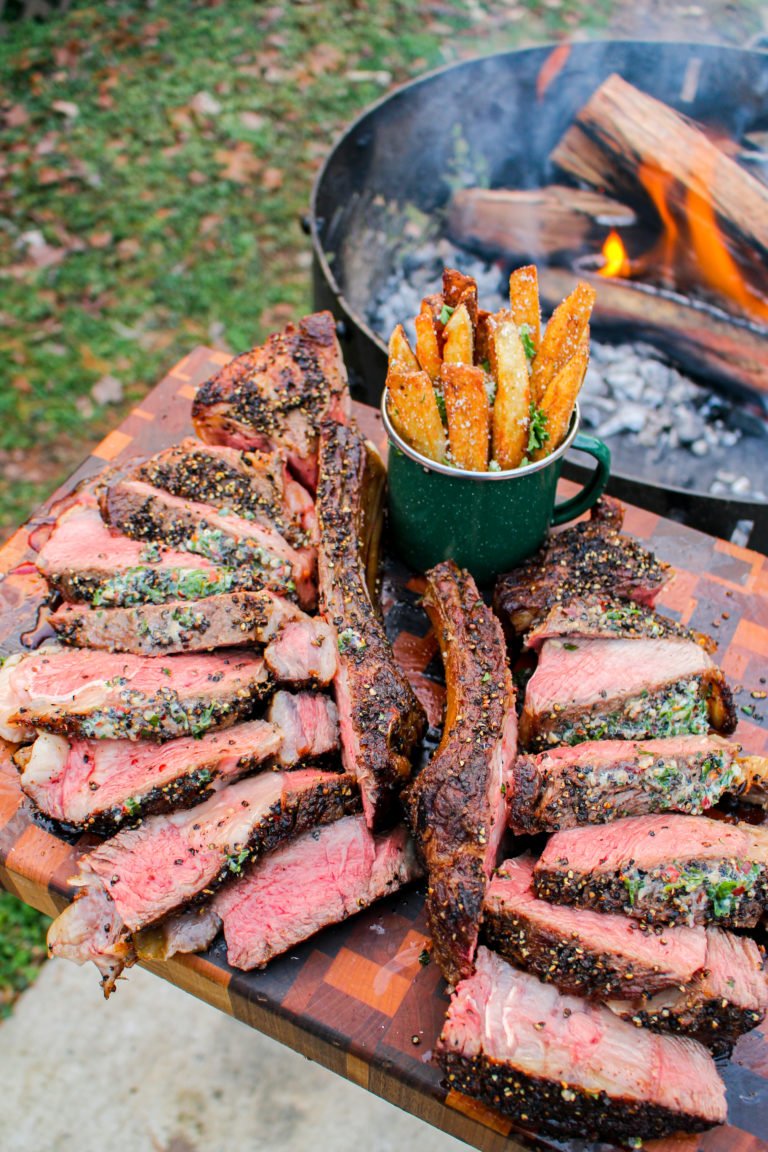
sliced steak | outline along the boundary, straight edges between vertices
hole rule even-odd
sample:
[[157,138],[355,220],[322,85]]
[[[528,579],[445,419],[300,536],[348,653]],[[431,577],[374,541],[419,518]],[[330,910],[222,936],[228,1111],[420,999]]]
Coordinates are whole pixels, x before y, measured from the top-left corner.
[[262,581],[249,567],[228,568],[214,565],[202,557],[183,552],[159,549],[156,545],[148,545],[111,531],[103,522],[95,500],[85,498],[60,515],[49,538],[40,550],[35,564],[53,589],[69,601],[84,601],[101,607],[128,606],[143,603],[159,603],[171,600],[194,600],[235,590],[258,587]]
[[228,963],[245,970],[262,967],[271,959],[325,927],[340,922],[421,875],[410,838],[402,827],[377,835],[370,833],[363,816],[351,816],[308,832],[257,862],[242,878],[224,888],[214,897],[212,908],[222,919]]
[[140,481],[121,480],[111,485],[102,494],[102,513],[110,524],[132,538],[153,541],[164,547],[178,547],[185,551],[201,555],[213,563],[230,567],[251,566],[263,584],[284,595],[296,595],[302,607],[313,607],[317,598],[314,581],[315,555],[314,548],[294,549],[276,532],[238,516],[221,513],[208,505],[171,495]]
[[707,653],[695,642],[676,639],[597,639],[575,641],[552,639],[544,641],[536,670],[528,683],[520,727],[521,744],[532,751],[555,744],[576,744],[587,740],[636,739],[706,733],[711,726],[727,735],[735,730],[736,718],[732,697],[722,672],[715,666]]
[[436,1050],[437,1059],[447,1073],[451,1088],[477,1097],[537,1131],[553,1136],[619,1142],[658,1137],[677,1130],[700,1131],[726,1120],[725,1089],[710,1053],[695,1041],[632,1028],[605,1007],[558,992],[555,987],[513,967],[482,947],[478,952],[476,974],[461,983],[453,997]]
[[349,422],[350,402],[346,371],[336,335],[334,319],[328,311],[305,316],[298,325],[288,324],[282,332],[270,336],[264,345],[235,358],[214,377],[201,386],[193,403],[192,418],[197,432],[204,441],[244,449],[285,449],[294,474],[309,488],[314,490],[318,473],[318,437],[321,423],[325,417],[343,423]]
[[352,429],[329,421],[323,426],[320,443],[317,506],[320,531],[319,558],[319,581],[321,608],[326,619],[332,623],[338,636],[338,669],[333,683],[339,711],[345,769],[358,775],[368,827],[378,831],[397,820],[399,792],[411,773],[410,755],[426,726],[426,716],[403,672],[396,666],[384,627],[371,601],[368,556],[372,570],[380,523],[384,476],[383,464],[374,449]]
[[338,752],[340,743],[338,712],[335,704],[329,697],[310,692],[291,693],[286,691],[278,691],[273,695],[268,712],[268,719],[280,729],[282,736],[278,759],[281,764],[288,766],[295,763],[310,764],[323,764],[328,756]]
[[150,741],[98,740],[71,740],[43,732],[38,736],[25,763],[20,782],[23,791],[45,815],[81,829],[109,834],[121,825],[155,813],[190,807],[209,798],[216,789],[277,759],[282,746],[282,733],[277,726],[263,720],[252,720],[221,731],[209,732],[200,737],[184,737],[159,745]]
[[483,921],[485,941],[508,960],[557,985],[561,991],[588,997],[639,996],[688,983],[704,966],[707,948],[705,929],[668,926],[661,930],[644,930],[638,922],[630,917],[553,904],[537,898],[532,888],[534,857],[524,856],[504,862],[490,881],[486,892]]
[[696,642],[712,655],[717,646],[710,637],[686,628],[680,624],[634,602],[585,595],[576,597],[566,603],[559,602],[552,607],[544,620],[531,630],[525,637],[525,646],[538,651],[545,640],[557,637],[578,640],[591,638],[670,639],[675,637]]
[[453,561],[447,561],[428,571],[424,604],[437,637],[445,667],[448,703],[442,740],[429,765],[416,778],[404,797],[407,816],[428,872],[427,914],[437,962],[450,986],[471,973],[487,882],[496,865],[498,851],[508,812],[505,794],[512,784],[512,767],[516,750],[516,721],[515,698],[501,626],[483,601],[471,576],[457,567]]
[[226,727],[252,715],[271,685],[264,660],[247,651],[223,649],[215,653],[187,654],[156,657],[106,653],[88,649],[63,649],[51,647],[21,657],[11,657],[0,672],[0,735],[9,740],[30,739],[34,728],[85,738],[163,741],[186,735],[199,735],[213,727]]
[[707,928],[706,969],[686,985],[637,1000],[610,1000],[609,1007],[620,1016],[639,1026],[691,1036],[707,1046],[717,1055],[729,1055],[738,1038],[762,1023],[768,1009],[768,978],[765,972],[763,951],[753,940],[714,928]]
[[321,618],[304,617],[286,623],[264,650],[265,663],[277,682],[299,686],[325,686],[331,683],[338,667],[338,642],[335,630]]
[[297,549],[306,546],[316,533],[316,520],[311,496],[288,472],[283,456],[276,452],[248,451],[206,444],[193,438],[188,438],[133,467],[128,478],[139,480],[179,497],[204,503],[220,511],[228,510],[238,516],[275,530]]
[[521,637],[542,621],[554,605],[585,595],[631,600],[651,607],[668,576],[668,565],[658,561],[653,554],[628,537],[620,534],[625,509],[618,501],[604,495],[591,511],[589,521],[578,523],[560,533],[549,536],[538,552],[509,573],[499,578],[494,593],[494,608],[511,636]]
[[137,828],[122,831],[81,858],[78,884],[85,894],[66,909],[53,923],[48,937],[50,952],[82,962],[103,957],[104,987],[107,995],[122,967],[136,960],[130,935],[193,903],[205,902],[223,882],[241,874],[244,866],[291,837],[360,809],[353,777],[309,771],[292,773],[266,773],[237,781],[192,810],[150,817]]
[[752,778],[747,759],[739,759],[740,747],[716,735],[680,736],[640,741],[622,740],[600,740],[559,747],[538,754],[519,756],[514,767],[514,786],[510,795],[510,825],[518,834],[556,831],[581,824],[604,823],[617,818],[663,811],[678,811],[696,814],[708,810],[726,790],[739,792]]
[[768,908],[768,829],[741,824],[733,825],[701,816],[671,814],[625,818],[609,824],[567,829],[551,836],[534,871],[534,889],[541,899],[626,914],[650,922],[699,924],[716,923],[722,927],[753,927]]

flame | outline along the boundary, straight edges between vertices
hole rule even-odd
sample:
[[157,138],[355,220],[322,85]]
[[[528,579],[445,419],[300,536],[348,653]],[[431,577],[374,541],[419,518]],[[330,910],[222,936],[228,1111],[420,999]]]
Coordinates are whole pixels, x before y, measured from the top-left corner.
[[692,247],[710,285],[720,294],[732,300],[746,312],[764,321],[768,320],[768,303],[746,284],[722,238],[716,222],[714,209],[710,201],[690,188],[686,197],[686,212]]
[[602,251],[605,262],[602,268],[598,270],[600,275],[607,277],[625,276],[629,274],[629,261],[621,238],[615,230],[611,230],[603,245]]

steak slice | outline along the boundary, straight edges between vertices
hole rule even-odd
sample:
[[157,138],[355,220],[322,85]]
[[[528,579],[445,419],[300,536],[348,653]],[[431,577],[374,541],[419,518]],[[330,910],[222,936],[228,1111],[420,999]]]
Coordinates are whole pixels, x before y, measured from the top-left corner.
[[198,738],[184,737],[160,745],[145,740],[134,743],[121,740],[72,740],[42,732],[37,738],[26,760],[19,784],[43,814],[83,830],[110,833],[121,825],[155,813],[190,807],[203,801],[228,782],[275,761],[281,752],[282,733],[276,725],[255,719],[221,731],[211,731]]
[[69,601],[84,601],[97,606],[129,606],[141,603],[159,603],[171,600],[194,600],[239,589],[257,588],[262,582],[249,567],[228,568],[214,565],[204,558],[184,552],[160,549],[113,532],[104,524],[94,498],[85,497],[58,517],[52,533],[37,555],[37,567],[53,589]]
[[359,799],[352,776],[300,771],[292,773],[265,773],[235,782],[192,810],[150,817],[137,828],[125,830],[81,857],[78,881],[84,895],[61,913],[49,930],[48,942],[51,953],[82,962],[102,959],[103,985],[108,996],[122,967],[136,961],[130,935],[189,905],[207,900],[223,882],[241,874],[245,865],[295,835],[359,810]]
[[224,446],[210,445],[190,437],[133,467],[128,477],[164,490],[176,496],[205,503],[220,511],[227,510],[244,519],[254,521],[275,530],[296,548],[305,547],[316,534],[316,520],[312,498],[288,471],[283,456],[276,452],[244,451]]
[[247,651],[223,649],[215,653],[187,654],[156,657],[106,653],[88,649],[43,648],[28,655],[9,658],[0,672],[0,736],[13,741],[32,738],[34,728],[85,738],[163,741],[186,735],[199,735],[213,727],[227,727],[251,715],[271,686],[264,660]]
[[320,441],[317,507],[320,530],[319,559],[319,586],[322,614],[332,623],[338,636],[338,667],[334,681],[336,702],[339,709],[344,767],[358,776],[368,826],[377,831],[397,821],[399,792],[411,773],[410,755],[426,726],[426,716],[403,672],[396,666],[384,627],[374,607],[369,590],[375,570],[384,478],[383,464],[375,450],[352,429],[329,421],[323,426]]
[[677,638],[695,641],[711,655],[717,648],[711,637],[687,628],[639,604],[614,598],[586,595],[576,597],[566,603],[558,602],[550,610],[545,619],[535,626],[525,637],[525,646],[538,651],[545,640],[557,637],[578,640],[593,638],[666,639]]
[[488,884],[484,906],[484,935],[488,944],[508,960],[536,974],[540,979],[554,983],[561,991],[587,997],[642,996],[689,982],[704,966],[707,948],[705,929],[668,926],[661,931],[645,930],[630,917],[553,904],[537,898],[532,888],[535,859],[525,855],[503,863]]
[[139,481],[121,480],[107,488],[102,495],[102,514],[110,524],[132,538],[153,541],[165,547],[178,547],[185,551],[201,555],[213,563],[230,567],[251,566],[263,584],[284,595],[296,595],[302,607],[314,607],[316,596],[314,580],[315,554],[313,549],[295,550],[276,532],[238,516],[221,513],[208,505],[174,496]]
[[600,740],[559,747],[538,754],[519,756],[514,767],[514,785],[510,797],[510,827],[519,834],[557,831],[578,825],[606,823],[616,818],[672,810],[696,814],[708,810],[726,790],[740,792],[753,777],[747,758],[739,759],[740,748],[717,735],[669,737],[642,741],[620,740]]
[[410,786],[404,798],[407,816],[428,872],[427,914],[437,962],[449,986],[471,973],[478,936],[486,885],[496,864],[500,840],[507,821],[506,793],[512,784],[512,767],[516,750],[516,721],[515,698],[501,626],[483,601],[471,576],[457,567],[453,561],[445,561],[428,572],[424,603],[437,637],[445,667],[447,703],[443,736],[433,759]]
[[339,728],[338,711],[335,704],[329,697],[310,692],[291,693],[286,691],[278,691],[273,695],[268,712],[268,719],[280,729],[282,736],[278,757],[279,764],[288,766],[294,763],[311,764],[323,764],[328,755],[339,751]]
[[551,639],[544,641],[536,670],[528,682],[519,733],[523,747],[534,750],[557,744],[576,744],[587,740],[636,739],[706,733],[711,726],[728,735],[736,728],[736,716],[731,695],[722,672],[715,666],[707,653],[695,642],[676,639],[597,639],[577,641]]
[[214,377],[200,387],[192,406],[192,418],[198,435],[209,444],[223,444],[242,449],[284,449],[291,468],[306,487],[314,491],[318,474],[318,438],[324,417],[343,423],[350,421],[350,402],[346,371],[336,335],[334,317],[327,311],[305,316],[298,325],[288,324],[282,332],[271,335],[263,345],[235,358]]
[[370,833],[363,816],[349,816],[306,833],[258,861],[243,877],[216,894],[211,907],[222,920],[229,965],[246,970],[263,967],[271,959],[331,924],[338,923],[421,875],[412,844],[403,827],[377,835]]
[[550,535],[538,552],[498,580],[494,592],[494,609],[512,637],[521,637],[544,620],[551,608],[559,602],[567,603],[578,596],[612,597],[652,606],[661,588],[668,578],[668,566],[629,537],[620,534],[624,513],[623,505],[604,495],[591,511],[589,521],[577,523],[560,533]]
[[514,968],[483,947],[478,950],[476,973],[461,983],[453,995],[435,1057],[448,1074],[449,1087],[477,1097],[529,1127],[552,1136],[617,1142],[658,1137],[677,1130],[700,1131],[726,1120],[725,1089],[710,1053],[695,1041],[632,1028],[605,1007],[558,992],[556,988]]
[[650,997],[636,1000],[610,1000],[608,1006],[619,1015],[639,1026],[691,1036],[708,1047],[718,1056],[729,1055],[738,1038],[762,1023],[768,1009],[768,985],[762,949],[751,939],[709,927],[706,931],[707,946],[705,970],[684,986],[667,990]]
[[768,829],[741,824],[733,825],[701,816],[671,815],[628,817],[608,824],[567,829],[551,836],[534,871],[534,889],[540,898],[554,902],[597,908],[604,912],[621,912],[649,922],[700,924],[716,922],[720,927],[754,927],[768,906]]

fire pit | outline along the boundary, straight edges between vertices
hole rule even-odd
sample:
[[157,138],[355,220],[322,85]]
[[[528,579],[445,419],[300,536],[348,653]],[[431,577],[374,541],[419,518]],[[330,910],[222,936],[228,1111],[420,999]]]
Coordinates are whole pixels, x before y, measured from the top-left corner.
[[[310,222],[315,252],[314,281],[316,306],[330,307],[341,322],[346,355],[358,394],[373,403],[384,385],[386,340],[393,320],[414,314],[407,293],[417,298],[434,287],[443,262],[478,276],[484,301],[488,290],[502,290],[510,253],[494,261],[472,235],[456,236],[455,206],[464,188],[512,189],[540,200],[543,191],[565,182],[551,155],[597,89],[613,73],[729,142],[756,141],[750,160],[758,174],[762,158],[758,143],[768,124],[768,58],[761,53],[688,44],[607,42],[508,53],[456,65],[407,86],[378,104],[356,122],[334,148],[316,184]],[[668,288],[664,276],[646,283],[631,276],[600,282],[593,336],[622,346],[596,347],[585,406],[593,424],[612,434],[615,464],[612,490],[626,499],[712,532],[768,550],[768,505],[765,501],[766,425],[764,419],[768,389],[768,331],[760,315],[748,317],[735,306],[728,314],[717,297],[690,299]],[[554,305],[582,277],[597,278],[601,244],[612,224],[621,233],[632,211],[610,187],[615,204],[574,242],[570,223],[564,234],[570,242],[522,254],[539,262],[545,307]],[[640,410],[648,401],[641,382],[670,391],[671,420],[655,434]],[[624,233],[637,249],[637,229]],[[622,378],[631,395],[614,386]]]

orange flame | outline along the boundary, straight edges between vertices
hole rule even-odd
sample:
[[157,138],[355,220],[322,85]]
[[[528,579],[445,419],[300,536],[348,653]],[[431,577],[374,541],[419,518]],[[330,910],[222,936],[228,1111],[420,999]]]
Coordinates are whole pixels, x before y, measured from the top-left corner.
[[630,268],[625,248],[620,237],[616,231],[612,230],[608,235],[603,245],[602,252],[605,262],[602,268],[598,270],[600,275],[607,277],[628,276]]
[[768,303],[746,284],[722,239],[711,202],[690,188],[686,197],[687,220],[693,249],[711,287],[740,306],[743,311],[764,321],[768,320]]

